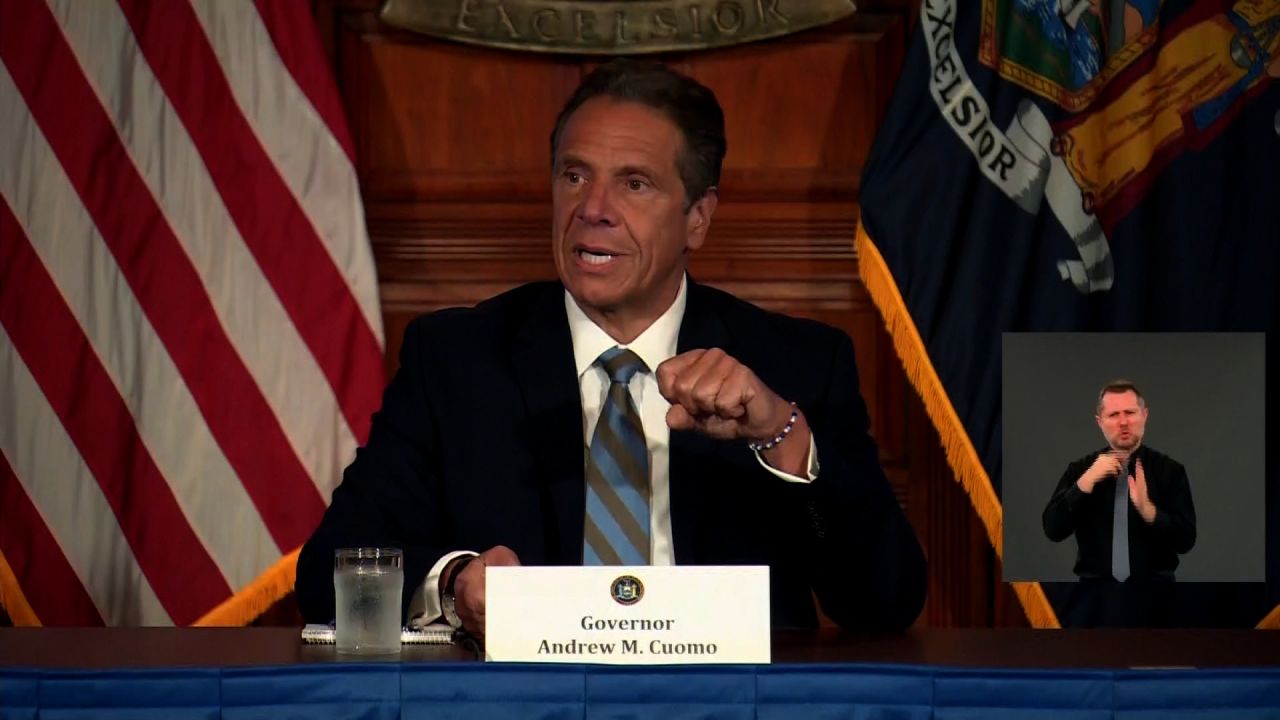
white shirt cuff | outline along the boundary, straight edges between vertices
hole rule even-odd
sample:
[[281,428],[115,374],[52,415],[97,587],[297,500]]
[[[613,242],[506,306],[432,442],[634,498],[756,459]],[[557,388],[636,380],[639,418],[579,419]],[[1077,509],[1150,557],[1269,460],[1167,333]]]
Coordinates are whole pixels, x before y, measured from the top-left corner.
[[808,459],[807,477],[796,476],[775,469],[764,460],[759,451],[752,450],[757,460],[763,468],[784,481],[803,484],[810,484],[817,478],[819,471],[819,465],[815,441],[812,433],[810,433]]
[[411,600],[409,610],[410,626],[416,628],[422,627],[430,624],[441,618],[442,614],[440,603],[440,590],[441,574],[450,561],[456,558],[464,556],[475,556],[479,554],[471,551],[455,551],[446,554],[433,566],[423,583],[417,590]]

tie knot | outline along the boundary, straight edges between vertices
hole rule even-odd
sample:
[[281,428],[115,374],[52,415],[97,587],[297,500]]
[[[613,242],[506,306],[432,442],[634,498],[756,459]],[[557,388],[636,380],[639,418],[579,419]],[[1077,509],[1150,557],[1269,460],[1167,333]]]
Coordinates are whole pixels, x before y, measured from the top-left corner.
[[627,384],[637,372],[646,368],[644,362],[631,350],[614,346],[600,355],[597,362],[604,367],[610,378],[611,382]]

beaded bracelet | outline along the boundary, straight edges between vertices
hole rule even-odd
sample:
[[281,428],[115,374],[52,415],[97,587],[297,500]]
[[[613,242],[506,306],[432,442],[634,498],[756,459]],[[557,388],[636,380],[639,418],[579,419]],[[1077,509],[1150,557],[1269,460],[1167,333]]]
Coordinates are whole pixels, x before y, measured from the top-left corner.
[[789,419],[780,433],[771,440],[764,442],[749,441],[748,447],[755,452],[771,449],[783,441],[790,433],[793,429],[798,417],[798,413],[795,402],[789,402],[792,409]]

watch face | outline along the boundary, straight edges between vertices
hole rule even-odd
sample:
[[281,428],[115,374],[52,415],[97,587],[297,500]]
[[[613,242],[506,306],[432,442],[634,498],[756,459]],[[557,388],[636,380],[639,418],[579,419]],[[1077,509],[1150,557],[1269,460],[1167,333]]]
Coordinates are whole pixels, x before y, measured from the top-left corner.
[[442,597],[442,613],[445,620],[449,625],[455,628],[460,628],[462,624],[461,620],[456,611],[455,595],[447,594]]

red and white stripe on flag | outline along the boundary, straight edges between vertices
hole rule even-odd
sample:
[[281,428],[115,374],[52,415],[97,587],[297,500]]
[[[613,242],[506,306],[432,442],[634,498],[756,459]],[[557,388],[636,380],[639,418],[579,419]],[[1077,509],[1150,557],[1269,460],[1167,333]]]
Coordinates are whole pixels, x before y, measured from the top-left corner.
[[293,586],[293,555],[315,527],[345,466],[365,437],[382,388],[382,333],[376,279],[354,170],[352,145],[307,0],[3,0],[0,4],[0,601],[18,624],[177,625],[246,622]]

